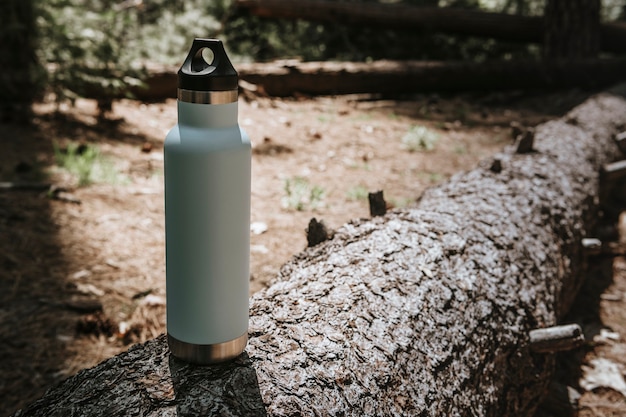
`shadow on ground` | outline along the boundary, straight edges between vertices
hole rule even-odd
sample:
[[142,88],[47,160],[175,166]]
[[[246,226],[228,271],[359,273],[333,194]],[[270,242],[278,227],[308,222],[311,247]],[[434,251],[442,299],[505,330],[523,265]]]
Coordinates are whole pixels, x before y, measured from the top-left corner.
[[42,395],[47,388],[67,377],[67,363],[71,362],[77,326],[86,313],[97,309],[97,305],[81,304],[80,295],[70,277],[72,272],[59,234],[61,227],[57,219],[57,214],[70,206],[75,206],[77,202],[54,200],[45,185],[50,181],[46,169],[54,164],[53,141],[70,140],[89,142],[111,139],[135,144],[146,142],[145,137],[124,132],[121,122],[112,121],[90,125],[69,116],[47,113],[35,117],[31,125],[21,126],[4,124],[0,125],[0,271],[0,399],[0,416],[8,415]]

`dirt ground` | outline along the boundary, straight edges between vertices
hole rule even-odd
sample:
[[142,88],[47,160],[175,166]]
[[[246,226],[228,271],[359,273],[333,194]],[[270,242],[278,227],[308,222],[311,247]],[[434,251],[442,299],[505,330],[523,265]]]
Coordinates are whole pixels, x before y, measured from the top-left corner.
[[[176,122],[176,102],[143,103],[127,100],[116,101],[107,119],[99,119],[95,101],[78,100],[75,107],[64,106],[58,114],[50,103],[38,105],[33,127],[0,125],[0,182],[55,185],[52,192],[37,188],[0,190],[0,415],[8,415],[44,393],[49,386],[126,349],[132,344],[152,338],[165,331],[164,229],[162,147],[165,134]],[[305,230],[312,216],[334,229],[354,218],[369,216],[367,193],[383,189],[387,204],[397,207],[408,206],[427,188],[462,170],[466,170],[511,142],[511,121],[530,126],[561,115],[589,95],[576,90],[547,94],[521,92],[441,97],[430,95],[395,101],[359,96],[280,100],[265,98],[239,102],[240,123],[253,141],[252,180],[251,293],[269,285],[285,261],[306,246]],[[626,371],[626,258],[616,257],[595,296],[592,311],[579,315],[592,339],[579,353],[578,376],[586,369],[598,368],[598,357],[614,364],[621,379]],[[106,162],[108,175],[90,185],[78,186],[78,180],[56,164],[53,144],[63,149],[71,143],[96,144]],[[601,387],[587,392],[570,372],[568,383],[582,393],[580,416],[626,416],[625,397],[615,389]],[[410,141],[419,133],[427,132],[420,143]]]

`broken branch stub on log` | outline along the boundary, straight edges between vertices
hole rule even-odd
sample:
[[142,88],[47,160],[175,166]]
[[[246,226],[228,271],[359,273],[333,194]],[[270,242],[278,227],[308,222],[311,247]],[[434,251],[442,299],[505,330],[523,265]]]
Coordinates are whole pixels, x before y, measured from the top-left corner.
[[316,218],[311,218],[308,225],[307,229],[305,230],[307,239],[307,247],[312,247],[332,238],[333,231],[328,228],[323,220],[318,221]]
[[572,324],[568,325],[556,326],[545,328],[532,330],[529,334],[530,349],[535,352],[542,353],[552,353],[574,349],[584,344],[585,339],[582,330],[578,324]]
[[387,204],[384,198],[384,194],[382,190],[378,190],[380,191],[372,192],[368,193],[369,208],[371,217],[382,216],[386,214],[387,210]]
[[153,416],[198,415],[245,416],[474,416],[531,417],[548,388],[554,365],[553,355],[537,354],[529,348],[528,331],[556,325],[568,309],[582,281],[583,250],[581,243],[597,214],[595,205],[600,167],[614,159],[619,152],[612,138],[618,123],[626,118],[626,100],[614,95],[600,95],[572,111],[578,122],[575,126],[559,119],[536,127],[533,153],[518,154],[511,148],[496,157],[502,161],[501,173],[491,171],[489,162],[426,192],[414,208],[392,211],[381,217],[353,221],[337,231],[333,239],[307,249],[285,265],[275,283],[251,297],[249,339],[245,355],[224,366],[200,367],[182,364],[169,356],[164,336],[144,344],[66,380],[17,416],[96,415],[128,414]]

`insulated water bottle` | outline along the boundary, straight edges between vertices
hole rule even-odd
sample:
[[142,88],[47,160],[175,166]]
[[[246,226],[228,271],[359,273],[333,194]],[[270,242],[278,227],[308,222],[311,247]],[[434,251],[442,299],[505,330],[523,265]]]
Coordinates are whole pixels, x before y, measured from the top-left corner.
[[249,138],[238,124],[238,75],[227,56],[221,41],[212,39],[195,39],[190,51],[178,73],[178,124],[167,134],[164,147],[167,323],[168,343],[173,355],[189,362],[207,364],[225,361],[236,357],[243,351],[247,342],[249,274],[251,150]]

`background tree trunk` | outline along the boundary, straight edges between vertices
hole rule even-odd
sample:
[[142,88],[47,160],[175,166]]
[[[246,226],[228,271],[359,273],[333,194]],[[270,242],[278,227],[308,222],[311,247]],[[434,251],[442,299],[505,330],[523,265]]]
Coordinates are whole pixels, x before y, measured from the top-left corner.
[[544,55],[546,59],[564,59],[568,60],[597,57],[601,47],[600,16],[601,0],[547,0],[544,16],[545,29],[544,34]]
[[35,13],[32,0],[3,0],[0,4],[0,43],[3,49],[0,55],[0,120],[26,122],[30,119],[32,103],[39,92],[37,79],[41,74],[37,59]]
[[601,95],[585,103],[562,119],[543,124],[535,130],[534,152],[518,154],[512,148],[496,156],[500,169],[492,169],[492,161],[426,192],[415,208],[390,212],[382,217],[351,222],[339,230],[332,239],[301,253],[282,268],[280,276],[270,287],[251,297],[249,339],[245,355],[223,366],[201,367],[183,364],[169,355],[164,336],[136,347],[60,384],[15,416],[120,415],[166,416],[199,415],[232,416],[470,416],[531,417],[550,382],[554,361],[550,354],[533,353],[529,346],[529,331],[557,324],[568,309],[582,281],[584,260],[581,243],[596,219],[600,168],[619,154],[612,135],[626,127],[626,99],[613,95]]

